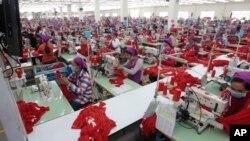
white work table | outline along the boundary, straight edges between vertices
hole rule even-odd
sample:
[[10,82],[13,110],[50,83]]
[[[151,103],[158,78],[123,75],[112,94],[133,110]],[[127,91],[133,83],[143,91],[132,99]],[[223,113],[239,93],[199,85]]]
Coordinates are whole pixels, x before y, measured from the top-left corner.
[[[150,84],[131,91],[105,101],[107,107],[106,112],[107,116],[112,119],[116,122],[116,127],[112,129],[110,135],[124,128],[141,119],[148,106],[154,95],[156,86],[156,82],[151,84]],[[80,111],[78,111],[54,120],[49,121],[43,124],[38,125],[34,127],[34,131],[28,135],[28,140],[31,141],[76,141],[80,135],[80,130],[71,129],[72,124],[77,117]],[[199,78],[206,72],[206,67],[199,65],[194,67],[187,70],[190,74]],[[216,76],[221,75],[223,70],[222,67],[216,67]]]
[[[116,127],[112,129],[110,135],[116,132],[141,119],[148,105],[153,98],[156,85],[156,83],[152,83],[144,87],[139,88],[135,90],[119,96],[109,99],[105,101],[107,109],[106,112],[107,116],[112,119],[116,122]],[[78,111],[73,113],[45,123],[34,127],[34,131],[28,135],[28,140],[31,141],[76,141],[80,135],[80,130],[71,129],[72,124],[77,117],[80,111]]]

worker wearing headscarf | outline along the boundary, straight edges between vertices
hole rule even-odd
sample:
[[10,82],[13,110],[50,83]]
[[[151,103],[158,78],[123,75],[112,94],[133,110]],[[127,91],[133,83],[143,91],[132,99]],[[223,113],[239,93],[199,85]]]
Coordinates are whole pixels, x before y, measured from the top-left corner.
[[112,36],[112,38],[109,45],[109,48],[116,51],[116,52],[121,53],[121,43],[118,37],[118,35],[117,31],[113,31]]
[[[166,38],[164,42],[164,45],[163,54],[168,55],[174,54],[175,52],[175,51],[172,45],[172,41],[171,38]],[[171,59],[170,58],[166,56],[167,57],[164,57],[163,61],[162,59],[162,64],[165,65],[170,66],[174,66],[175,64],[175,60]]]
[[70,103],[71,105],[75,111],[80,109],[83,107],[87,104],[93,101],[92,98],[92,87],[90,75],[89,75],[86,62],[85,61],[85,60],[78,56],[73,59],[72,63],[73,69],[74,67],[74,72],[67,77],[69,78],[66,78],[64,77],[60,79],[61,84],[63,84],[67,86],[69,92],[71,92],[74,96],[74,98],[72,102]]
[[199,47],[196,43],[196,38],[192,35],[188,37],[187,44],[185,48],[185,51],[194,51],[195,53],[195,55],[197,55],[199,51]]
[[226,110],[224,114],[225,117],[236,114],[238,112],[244,109],[250,108],[250,72],[246,72],[246,71],[244,72],[237,72],[235,73],[231,82],[231,86],[229,87],[225,90],[223,92],[221,95],[223,98],[228,100],[228,105]]
[[44,64],[48,64],[56,62],[56,58],[53,51],[53,44],[49,42],[50,37],[46,35],[41,35],[42,45],[41,43],[37,51],[38,53],[43,55],[42,58],[42,63]]
[[128,73],[128,78],[135,82],[139,84],[140,83],[141,83],[143,72],[143,60],[137,56],[137,52],[135,48],[133,47],[129,47],[126,49],[125,56],[127,60],[127,61],[124,65],[119,67],[121,69],[125,72]]

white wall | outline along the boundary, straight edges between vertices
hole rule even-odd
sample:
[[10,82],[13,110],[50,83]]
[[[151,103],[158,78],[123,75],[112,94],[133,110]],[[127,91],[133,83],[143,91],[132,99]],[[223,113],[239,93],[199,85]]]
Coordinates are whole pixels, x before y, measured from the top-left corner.
[[[201,15],[201,11],[215,11],[215,16],[219,18],[225,17],[229,17],[232,11],[250,11],[250,1],[247,2],[235,3],[219,3],[215,4],[197,5],[183,5],[179,6],[179,11],[188,11],[190,16],[192,12],[193,14],[193,15],[195,18]],[[140,12],[140,16],[143,16],[143,13],[146,12],[151,12],[153,15],[153,13],[157,16],[158,16],[160,12],[168,12],[168,6],[164,6],[160,7],[151,7],[139,8]],[[118,9],[115,10],[101,11],[101,13],[116,13],[120,14],[120,10]],[[130,15],[130,10],[132,9],[129,9],[129,13]]]

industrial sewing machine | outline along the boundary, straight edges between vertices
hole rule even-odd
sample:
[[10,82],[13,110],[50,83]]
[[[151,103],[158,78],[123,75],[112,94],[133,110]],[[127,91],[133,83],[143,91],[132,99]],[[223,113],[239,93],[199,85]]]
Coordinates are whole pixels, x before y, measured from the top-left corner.
[[76,47],[75,39],[72,40],[74,41],[68,41],[69,47],[68,46],[69,54],[75,54],[77,52]]
[[115,57],[110,55],[104,55],[104,59],[103,57],[104,61],[104,66],[105,74],[109,77],[113,75],[114,74],[114,70],[117,66],[118,68],[119,62],[118,58]]
[[227,74],[224,74],[225,79],[228,78],[229,78],[228,81],[231,80],[231,79],[236,72],[241,71],[250,71],[250,63],[249,63],[245,61],[241,61],[241,62],[232,63],[230,62],[228,67],[224,68],[226,69],[225,72]]
[[147,64],[152,64],[156,63],[158,55],[159,55],[159,49],[150,47],[143,47],[143,51],[145,54],[144,62],[149,63]]
[[43,100],[47,100],[55,97],[55,96],[49,83],[47,77],[43,74],[41,75],[39,75],[35,76],[35,79],[38,89]]
[[[211,125],[222,130],[223,129],[223,125],[217,122],[216,119],[217,117],[221,116],[225,109],[228,102],[228,101],[224,100],[218,96],[214,95],[196,87],[191,87],[187,86],[185,94],[183,97],[183,101],[180,102],[178,107],[177,116],[177,121],[181,122],[181,121],[186,123],[189,124],[196,129],[198,134],[200,134],[210,125]],[[208,110],[201,106],[204,106],[208,108],[210,110]]]

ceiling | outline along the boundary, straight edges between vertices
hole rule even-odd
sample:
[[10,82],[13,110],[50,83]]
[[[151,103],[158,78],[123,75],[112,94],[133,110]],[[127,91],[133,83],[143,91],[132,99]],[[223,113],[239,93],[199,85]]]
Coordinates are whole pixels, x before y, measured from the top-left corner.
[[[72,4],[72,10],[73,12],[77,12],[80,7],[83,8],[83,11],[93,11],[94,9],[94,0],[19,0],[20,6],[20,11],[23,12],[36,12],[55,11],[53,10],[59,11],[59,7],[62,7],[64,12],[68,11],[66,7],[68,4]],[[128,0],[128,7],[131,8],[147,7],[160,6],[164,6],[168,5],[168,1],[167,3],[166,0]],[[241,2],[246,0],[178,0],[181,2],[178,4],[182,5],[203,4],[221,3],[234,2]],[[120,7],[120,0],[99,0],[100,2],[100,10],[119,9]]]

